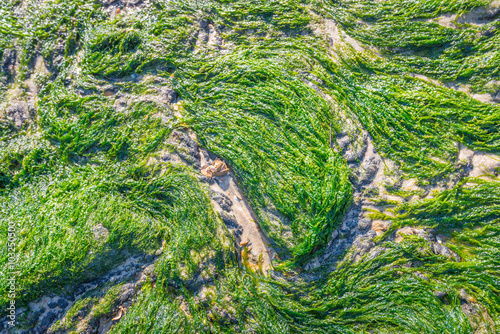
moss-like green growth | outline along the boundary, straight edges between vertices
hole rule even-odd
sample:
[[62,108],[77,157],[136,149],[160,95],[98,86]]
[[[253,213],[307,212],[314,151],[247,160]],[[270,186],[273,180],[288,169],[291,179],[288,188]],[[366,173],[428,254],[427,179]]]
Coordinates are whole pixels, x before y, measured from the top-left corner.
[[[77,285],[98,278],[132,255],[158,253],[153,279],[145,281],[134,303],[111,329],[113,333],[187,332],[328,333],[467,333],[478,330],[497,332],[500,328],[498,233],[500,195],[498,178],[463,179],[464,167],[458,159],[459,146],[497,154],[500,150],[500,108],[496,104],[480,102],[462,91],[447,88],[457,85],[472,92],[495,93],[498,89],[499,39],[497,13],[475,25],[464,15],[491,2],[480,0],[440,1],[269,0],[145,1],[118,3],[60,0],[5,2],[0,5],[0,97],[10,103],[14,95],[37,111],[21,130],[13,126],[13,115],[0,113],[0,266],[9,264],[5,238],[13,221],[17,232],[17,301],[20,306],[47,294],[71,291]],[[455,182],[455,186],[431,198],[393,206],[394,216],[376,215],[393,222],[388,232],[377,238],[374,250],[355,261],[348,251],[332,273],[322,268],[305,274],[302,265],[320,254],[351,204],[353,192],[348,163],[335,144],[335,135],[347,132],[352,138],[366,130],[380,156],[394,161],[399,180],[414,178],[422,186]],[[274,259],[275,273],[269,278],[237,265],[233,238],[213,209],[207,186],[199,181],[197,168],[165,162],[176,131],[195,132],[200,145],[227,161],[281,260]],[[53,329],[76,330],[78,312],[98,318],[111,313],[121,286],[117,284],[104,296],[88,296],[76,302]],[[449,248],[461,257],[461,261],[435,253],[430,242],[414,235],[392,242],[391,233],[404,226],[426,226],[443,235]],[[165,86],[174,88],[180,96],[180,116],[166,103]],[[7,276],[0,276],[0,306],[9,303]],[[395,182],[385,189],[408,199],[419,193],[400,189]],[[36,75],[35,66],[48,68]]]

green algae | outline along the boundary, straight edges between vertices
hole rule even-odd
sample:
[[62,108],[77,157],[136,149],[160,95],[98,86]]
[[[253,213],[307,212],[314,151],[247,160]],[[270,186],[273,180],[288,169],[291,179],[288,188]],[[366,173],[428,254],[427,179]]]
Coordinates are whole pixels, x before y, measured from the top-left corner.
[[[317,246],[325,243],[332,230],[332,225],[339,221],[351,197],[351,187],[347,178],[347,167],[329,145],[327,128],[329,112],[329,105],[304,83],[287,71],[283,71],[287,63],[296,63],[296,59],[270,58],[257,50],[256,54],[233,54],[229,57],[224,57],[211,68],[193,73],[194,79],[178,76],[179,85],[187,87],[183,95],[196,101],[198,96],[205,97],[196,104],[188,104],[183,108],[193,117],[192,126],[197,132],[202,143],[215,153],[231,161],[236,172],[255,206],[266,206],[266,201],[270,201],[291,223],[291,229],[294,236],[293,240],[284,240],[279,231],[273,231],[272,226],[266,225],[272,239],[281,248],[298,256],[307,254]],[[209,85],[205,83],[206,77],[213,77]]]
[[[379,238],[380,254],[353,263],[347,255],[335,270],[311,282],[300,281],[300,265],[325,246],[353,198],[347,163],[331,143],[330,128],[337,133],[343,131],[343,118],[355,119],[370,134],[378,151],[401,167],[404,178],[415,177],[424,185],[460,174],[457,142],[475,150],[499,153],[500,107],[472,100],[467,95],[410,76],[413,71],[439,80],[469,83],[474,91],[494,92],[498,67],[497,20],[480,27],[465,25],[453,30],[425,20],[449,13],[461,14],[488,2],[482,1],[410,1],[398,2],[250,1],[158,2],[132,15],[118,15],[112,20],[97,5],[79,1],[51,1],[43,6],[32,6],[21,19],[5,14],[0,24],[0,49],[20,47],[20,74],[14,86],[30,76],[29,64],[39,53],[50,62],[60,56],[65,60],[57,68],[57,78],[45,78],[38,96],[37,117],[27,131],[2,130],[0,161],[1,230],[4,235],[11,219],[18,224],[20,240],[19,302],[29,302],[44,293],[70,287],[104,273],[119,262],[102,261],[111,254],[123,260],[131,253],[153,253],[165,239],[164,250],[155,268],[159,282],[146,284],[137,301],[112,331],[116,333],[161,332],[203,332],[324,333],[390,332],[469,333],[473,326],[460,307],[459,291],[464,288],[489,314],[488,330],[494,332],[499,326],[498,245],[498,180],[466,180],[433,199],[399,206],[392,228],[420,225],[432,227],[451,237],[450,247],[465,260],[459,263],[432,252],[425,240],[412,236],[399,243]],[[175,128],[183,126],[195,131],[201,144],[229,162],[264,228],[287,265],[277,272],[296,279],[263,277],[237,267],[233,248],[220,220],[212,210],[206,188],[200,185],[190,169],[148,163],[169,147],[165,142]],[[135,102],[120,113],[114,107],[115,97],[102,94],[110,83],[124,92],[140,95],[150,93],[150,86],[128,80],[129,74],[156,74],[178,90],[183,100],[181,120],[160,121],[155,115],[170,112],[157,102]],[[358,52],[347,45],[335,51],[340,60],[332,60],[326,41],[312,34],[309,24],[318,19],[311,12],[335,19],[346,32],[366,46],[374,46],[385,56],[379,59],[370,52]],[[209,262],[217,265],[209,280],[216,289],[205,307],[185,283],[199,274],[201,264]],[[220,36],[233,47],[222,47],[222,52],[196,45],[196,32],[202,19],[224,29]],[[284,218],[280,227],[270,222],[265,213],[275,207]],[[96,238],[92,230],[100,222],[109,232],[107,239]],[[304,81],[304,71],[317,77],[315,90]],[[447,292],[446,304],[434,295],[434,291]],[[3,4],[2,14],[17,5]],[[1,291],[7,290],[5,278],[0,279]],[[478,183],[472,187],[463,187],[466,181]],[[2,246],[2,263],[8,258]],[[480,34],[492,29],[490,37]]]

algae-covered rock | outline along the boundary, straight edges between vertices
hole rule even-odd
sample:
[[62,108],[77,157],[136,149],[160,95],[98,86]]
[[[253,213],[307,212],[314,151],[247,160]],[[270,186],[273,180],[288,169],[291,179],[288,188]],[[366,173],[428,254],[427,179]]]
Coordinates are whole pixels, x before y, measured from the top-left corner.
[[334,1],[254,0],[221,1],[111,0],[19,0],[0,3],[0,266],[7,269],[0,278],[0,333],[495,333],[500,331],[499,259],[500,173],[500,42],[498,1],[482,0],[441,1],[351,0]]

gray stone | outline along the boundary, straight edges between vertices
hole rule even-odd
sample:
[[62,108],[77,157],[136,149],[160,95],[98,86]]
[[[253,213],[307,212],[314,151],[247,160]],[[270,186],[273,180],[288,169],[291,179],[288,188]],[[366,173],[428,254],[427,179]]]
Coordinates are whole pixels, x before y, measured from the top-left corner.
[[465,289],[461,289],[459,292],[459,295],[462,302],[468,302],[470,297],[469,296],[467,292],[466,293]]
[[231,211],[231,206],[232,208],[233,203],[230,199],[230,198],[221,193],[214,193],[212,196],[212,198],[224,211],[229,212]]
[[165,101],[166,102],[171,104],[177,102],[178,98],[179,98],[178,93],[174,90],[170,88],[166,87],[163,87],[160,92],[162,97]]
[[57,317],[56,313],[53,311],[49,311],[43,319],[41,323],[43,329],[47,329]]
[[109,232],[107,228],[105,227],[100,223],[94,226],[93,225],[92,231],[96,240],[103,241],[107,240],[107,239],[109,236]]
[[356,242],[356,246],[358,251],[360,255],[363,255],[367,253],[371,248],[375,246],[375,244],[372,240],[368,239],[360,239]]
[[435,296],[441,300],[445,300],[443,299],[448,295],[445,292],[441,291],[435,291],[433,292],[434,296]]
[[359,230],[363,231],[369,229],[371,227],[371,223],[372,223],[371,219],[367,218],[360,218],[357,225]]
[[67,300],[66,302],[66,299],[62,298],[60,298],[57,303],[58,306],[62,309],[66,308],[69,304]]
[[210,178],[206,176],[199,174],[201,175],[197,175],[197,176],[201,183],[202,182],[210,184],[212,184],[216,181],[212,178]]
[[368,230],[368,231],[365,236],[368,238],[374,238],[376,236],[376,232],[372,230]]
[[368,255],[368,259],[371,260],[375,259],[376,257],[382,253],[382,250],[380,249],[373,249],[373,251],[372,249]]
[[500,90],[498,90],[494,96],[493,99],[495,102],[500,103]]
[[122,289],[122,293],[120,295],[118,299],[118,304],[123,304],[132,298],[135,294],[135,285],[133,284],[125,284]]
[[[451,259],[453,258],[455,261],[460,262],[462,260],[460,256],[454,252],[450,250],[447,246],[438,242],[434,242],[436,243],[432,243],[432,247],[433,251],[436,255],[442,255],[447,257]],[[438,237],[437,240],[441,240]]]
[[226,226],[231,229],[235,229],[239,228],[238,224],[234,215],[223,212],[220,213],[221,217]]
[[350,141],[348,137],[347,137],[340,140],[338,142],[339,146],[342,151],[342,152],[346,152],[350,144]]
[[34,107],[30,105],[23,101],[18,101],[13,103],[5,110],[5,114],[6,118],[10,120],[17,129],[21,129],[29,124],[35,113]]
[[353,163],[357,162],[357,154],[352,150],[347,150],[344,155],[344,156],[348,163]]
[[415,276],[421,279],[428,281],[430,281],[430,279],[426,276],[420,272],[419,273],[418,271],[414,273]]

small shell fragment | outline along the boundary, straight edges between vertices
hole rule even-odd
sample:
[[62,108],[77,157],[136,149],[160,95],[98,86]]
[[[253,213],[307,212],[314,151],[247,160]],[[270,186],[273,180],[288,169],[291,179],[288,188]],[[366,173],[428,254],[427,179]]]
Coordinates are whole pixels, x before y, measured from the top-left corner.
[[201,169],[201,173],[206,176],[211,178],[214,177],[221,177],[225,176],[229,173],[229,169],[225,163],[221,160],[218,158],[211,164],[213,165],[203,165]]
[[112,317],[112,321],[115,321],[121,319],[122,315],[123,317],[124,312],[124,308],[121,306],[119,306],[119,311],[117,315],[113,318]]

